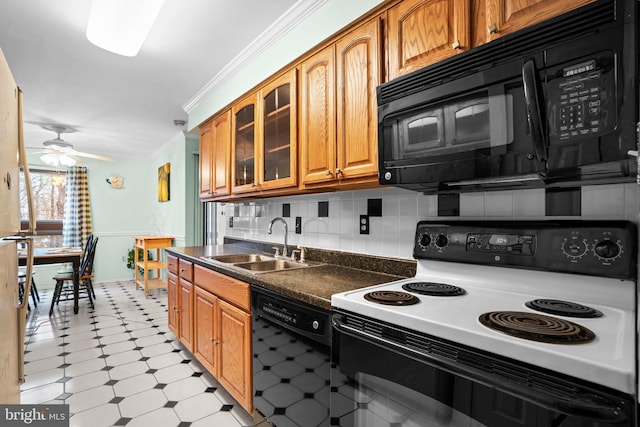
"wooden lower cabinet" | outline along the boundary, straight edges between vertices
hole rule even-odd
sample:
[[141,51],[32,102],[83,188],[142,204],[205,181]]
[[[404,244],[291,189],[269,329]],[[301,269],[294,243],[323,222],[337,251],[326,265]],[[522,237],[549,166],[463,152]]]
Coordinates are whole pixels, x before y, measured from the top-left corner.
[[178,339],[180,335],[179,331],[178,318],[178,291],[177,287],[178,280],[178,276],[170,272],[168,274],[168,326],[170,330]]
[[215,374],[214,345],[214,341],[216,337],[216,324],[215,315],[218,305],[218,298],[214,295],[196,286],[194,297],[194,322],[195,326],[194,331],[194,346],[193,353],[196,357],[207,370]]
[[193,300],[193,345],[190,349],[198,360],[216,379],[251,415],[253,411],[252,386],[251,319],[249,300],[249,284],[242,282],[200,266],[196,265],[194,269]]
[[216,378],[225,389],[236,398],[243,407],[248,408],[252,406],[252,388],[251,343],[251,315],[222,300],[219,303],[216,319],[218,320],[219,330],[217,343],[218,366]]
[[178,307],[179,329],[179,337],[181,342],[191,351],[193,350],[193,321],[192,317],[193,309],[193,284],[183,279],[179,278],[179,293],[178,297],[179,301]]

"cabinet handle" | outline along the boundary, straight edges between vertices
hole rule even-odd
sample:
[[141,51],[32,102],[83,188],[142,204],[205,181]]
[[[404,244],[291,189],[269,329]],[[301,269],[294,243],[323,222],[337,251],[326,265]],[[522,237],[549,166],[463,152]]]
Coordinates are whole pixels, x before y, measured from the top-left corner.
[[219,341],[215,340],[214,341],[214,346],[217,346],[219,343]]
[[342,174],[342,170],[340,168],[336,168],[336,175],[338,175]]
[[461,49],[461,45],[459,40],[455,40],[453,44],[452,42],[452,49],[456,50]]
[[324,173],[328,176],[332,176],[332,172],[329,170],[328,170]]
[[494,34],[498,32],[498,28],[496,24],[494,23],[487,27],[487,29],[489,34]]
[[214,342],[215,340],[212,338],[210,338],[210,342]]

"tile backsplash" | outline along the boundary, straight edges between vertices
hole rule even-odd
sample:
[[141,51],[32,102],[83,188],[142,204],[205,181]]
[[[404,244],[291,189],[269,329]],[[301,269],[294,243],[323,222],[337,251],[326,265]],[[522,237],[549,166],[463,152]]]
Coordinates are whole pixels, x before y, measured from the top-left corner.
[[[438,217],[438,197],[392,187],[376,189],[282,197],[243,202],[217,204],[218,243],[225,236],[279,243],[283,243],[283,224],[274,223],[272,235],[267,234],[268,225],[272,218],[282,216],[284,206],[290,215],[284,218],[288,225],[288,241],[291,246],[303,246],[399,258],[412,259],[413,237],[418,220],[536,220],[553,219],[628,220],[638,224],[638,186],[633,183],[581,187],[579,216],[545,216],[547,199],[544,189],[533,189],[466,193],[460,194],[459,207],[459,216]],[[369,216],[369,234],[360,234],[359,226],[360,216],[369,214],[372,199],[382,199],[382,216]],[[301,218],[301,234],[294,233],[296,216]],[[319,216],[319,211],[324,213],[328,205],[328,216]],[[233,217],[233,227],[229,227],[229,217]]]

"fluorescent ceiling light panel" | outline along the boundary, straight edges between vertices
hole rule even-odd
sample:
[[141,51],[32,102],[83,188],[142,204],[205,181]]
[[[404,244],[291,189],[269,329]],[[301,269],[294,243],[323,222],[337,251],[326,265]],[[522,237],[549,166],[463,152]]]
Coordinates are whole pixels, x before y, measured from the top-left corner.
[[91,43],[103,49],[120,55],[132,57],[138,53],[160,11],[164,4],[165,0],[92,0],[86,36]]

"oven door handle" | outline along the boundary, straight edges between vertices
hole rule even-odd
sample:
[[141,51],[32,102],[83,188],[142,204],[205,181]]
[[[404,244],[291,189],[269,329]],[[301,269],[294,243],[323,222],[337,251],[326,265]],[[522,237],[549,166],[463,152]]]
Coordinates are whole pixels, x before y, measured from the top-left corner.
[[544,131],[540,106],[540,100],[538,92],[537,73],[534,61],[530,59],[523,64],[522,71],[522,75],[525,101],[527,113],[527,118],[532,137],[532,141],[534,153],[538,161],[546,162],[547,158],[546,147],[546,140]]
[[597,395],[583,389],[577,394],[563,393],[560,387],[554,389],[539,387],[533,388],[529,385],[519,383],[508,376],[499,374],[500,370],[487,367],[490,371],[486,371],[448,358],[433,352],[427,353],[409,348],[389,340],[349,326],[342,323],[342,314],[333,314],[332,319],[332,325],[338,332],[366,341],[375,345],[386,347],[419,359],[428,364],[511,394],[553,410],[567,415],[594,420],[614,423],[626,421],[628,417],[622,407],[623,402],[614,400],[607,396]]

